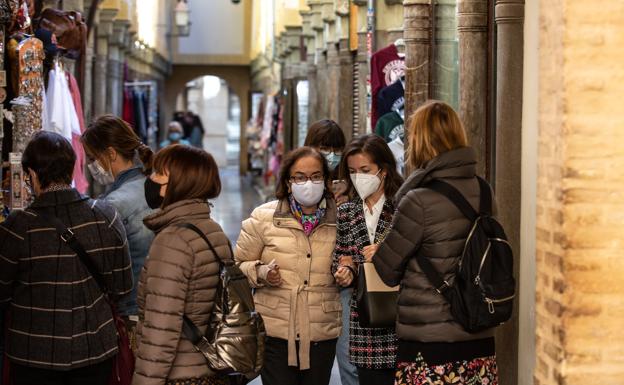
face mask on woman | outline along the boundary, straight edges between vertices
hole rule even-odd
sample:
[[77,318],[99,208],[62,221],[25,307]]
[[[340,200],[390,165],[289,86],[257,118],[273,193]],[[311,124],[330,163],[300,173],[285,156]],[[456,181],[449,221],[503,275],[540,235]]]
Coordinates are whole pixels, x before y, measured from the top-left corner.
[[182,134],[178,132],[173,132],[168,135],[168,139],[173,142],[177,142],[181,140],[182,138]]
[[305,207],[311,207],[316,205],[322,200],[325,189],[325,185],[323,182],[319,183],[313,183],[310,179],[307,182],[301,185],[292,183],[291,187],[293,196],[297,202],[301,205]]
[[328,165],[331,171],[333,171],[337,168],[340,163],[341,159],[341,155],[337,154],[334,152],[331,152],[327,153],[323,153],[323,154],[326,159],[328,163]]
[[114,182],[114,178],[112,174],[104,169],[97,159],[95,161],[87,165],[89,171],[95,181],[99,184],[105,186],[112,184]]
[[146,202],[151,209],[157,209],[161,207],[165,197],[160,196],[160,192],[162,185],[157,183],[153,181],[148,177],[146,180],[144,185]]
[[381,184],[381,180],[378,176],[381,171],[380,169],[376,174],[351,173],[350,176],[352,182],[359,196],[363,200],[367,198],[371,195],[379,190]]

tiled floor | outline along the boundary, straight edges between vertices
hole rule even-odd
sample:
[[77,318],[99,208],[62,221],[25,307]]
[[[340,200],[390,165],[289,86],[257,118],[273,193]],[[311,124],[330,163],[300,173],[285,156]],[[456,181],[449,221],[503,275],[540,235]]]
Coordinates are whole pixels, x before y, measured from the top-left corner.
[[[244,177],[240,177],[236,167],[229,167],[222,170],[221,174],[222,190],[221,195],[213,202],[214,206],[212,212],[213,219],[222,226],[223,230],[234,245],[239,235],[242,220],[248,218],[254,208],[263,203],[259,195],[252,186],[251,178]],[[341,385],[337,365],[335,363],[332,374],[330,385]],[[250,383],[250,385],[261,385],[262,383],[259,378]]]

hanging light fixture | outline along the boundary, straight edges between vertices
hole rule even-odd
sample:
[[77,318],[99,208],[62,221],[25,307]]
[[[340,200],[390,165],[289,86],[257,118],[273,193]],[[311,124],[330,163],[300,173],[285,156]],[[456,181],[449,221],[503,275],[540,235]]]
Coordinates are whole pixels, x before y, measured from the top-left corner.
[[174,9],[174,20],[177,28],[177,32],[176,36],[190,36],[190,24],[191,26],[190,17],[190,12],[189,7],[186,0],[178,0],[178,1]]

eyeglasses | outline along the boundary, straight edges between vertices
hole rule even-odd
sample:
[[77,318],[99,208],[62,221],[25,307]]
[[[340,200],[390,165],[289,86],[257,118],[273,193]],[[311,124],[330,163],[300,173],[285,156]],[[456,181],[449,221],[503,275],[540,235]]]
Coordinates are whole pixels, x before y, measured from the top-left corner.
[[332,153],[333,153],[338,156],[340,156],[342,155],[342,151],[336,148],[322,146],[319,149],[322,154],[326,156]]
[[324,182],[324,175],[322,174],[317,173],[309,177],[304,175],[299,175],[291,176],[289,179],[290,182],[298,185],[302,185],[306,183],[309,179],[312,183],[319,184]]

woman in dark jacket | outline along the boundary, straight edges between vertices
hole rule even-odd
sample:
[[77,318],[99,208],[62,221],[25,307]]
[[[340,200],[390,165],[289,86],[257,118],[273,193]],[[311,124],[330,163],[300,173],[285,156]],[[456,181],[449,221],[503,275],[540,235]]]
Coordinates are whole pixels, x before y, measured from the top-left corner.
[[[366,135],[356,139],[347,146],[342,165],[342,174],[351,176],[347,179],[350,195],[356,198],[338,207],[337,238],[332,269],[339,284],[346,287],[352,284],[360,264],[370,262],[391,223],[395,207],[393,200],[394,195],[403,182],[402,178],[397,172],[394,156],[383,139],[375,135]],[[349,350],[351,363],[357,367],[360,385],[394,385],[395,365],[397,342],[395,328],[373,328],[363,327],[360,323],[360,310],[357,306],[354,294],[350,300]]]
[[[29,186],[36,197],[33,203],[24,211],[15,210],[0,227],[0,306],[7,304],[10,317],[6,354],[11,362],[12,384],[107,384],[112,371],[113,358],[118,352],[117,332],[106,294],[115,299],[130,292],[132,288],[132,273],[125,231],[120,217],[112,207],[103,201],[94,201],[84,197],[71,186],[76,157],[70,143],[58,134],[44,131],[36,134],[26,148],[22,158],[22,165]],[[69,229],[85,249],[106,285],[105,294],[72,249],[62,239],[52,223],[54,216]]]
[[380,276],[387,285],[401,284],[398,306],[397,333],[399,339],[397,383],[422,384],[496,384],[498,380],[493,329],[471,335],[454,321],[448,304],[443,296],[438,294],[420,268],[416,260],[417,255],[427,257],[438,272],[451,282],[471,226],[469,220],[445,197],[423,186],[433,179],[440,179],[456,187],[474,207],[478,207],[480,195],[479,183],[476,177],[476,152],[468,146],[465,131],[455,111],[444,102],[430,101],[419,108],[412,117],[409,129],[410,135],[408,157],[411,166],[415,169],[397,194],[398,207],[390,233],[373,258],[373,262]]

